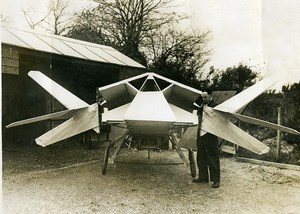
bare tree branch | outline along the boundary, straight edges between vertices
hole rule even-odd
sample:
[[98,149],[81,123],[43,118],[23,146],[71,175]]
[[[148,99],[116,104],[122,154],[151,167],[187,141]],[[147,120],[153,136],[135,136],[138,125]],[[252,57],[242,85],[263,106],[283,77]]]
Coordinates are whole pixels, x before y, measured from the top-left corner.
[[69,2],[68,1],[58,0],[51,0],[51,1],[48,7],[48,12],[42,18],[37,21],[36,22],[33,18],[32,10],[27,10],[27,11],[24,9],[22,10],[27,23],[30,27],[32,29],[36,28],[38,26],[47,30],[48,31],[57,35],[62,35],[67,33],[71,27],[71,24],[74,18],[74,16],[68,17],[67,14],[67,10],[69,6]]
[[[166,8],[171,7],[172,0],[109,0],[111,1],[103,0],[97,0],[98,4],[98,7],[88,11],[84,11],[77,19],[77,24],[73,28],[73,34],[80,34],[79,38],[84,38],[79,29],[89,30],[85,26],[89,26],[93,29],[99,29],[93,32],[97,38],[93,38],[92,40],[104,44],[109,44],[125,54],[138,61],[146,59],[140,51],[140,50],[143,45],[145,38],[149,37],[150,33],[160,30],[163,26],[175,23],[185,18],[186,17],[180,17],[175,13],[166,12]],[[96,32],[96,31],[98,32],[98,37]]]
[[198,77],[201,74],[203,66],[209,61],[209,57],[211,50],[208,50],[206,46],[208,42],[209,38],[209,32],[201,33],[197,31],[190,32],[178,31],[171,29],[164,32],[159,32],[152,37],[147,38],[148,44],[144,44],[148,46],[148,56],[153,57],[148,59],[151,63],[153,69],[167,77],[183,82],[189,85],[193,85],[194,83],[198,81]]
[[50,15],[52,11],[50,11],[44,16],[40,20],[36,21],[35,22],[30,14],[30,11],[26,11],[24,8],[22,11],[26,20],[26,21],[30,27],[31,29],[35,29],[35,27],[39,25],[46,20],[46,18]]

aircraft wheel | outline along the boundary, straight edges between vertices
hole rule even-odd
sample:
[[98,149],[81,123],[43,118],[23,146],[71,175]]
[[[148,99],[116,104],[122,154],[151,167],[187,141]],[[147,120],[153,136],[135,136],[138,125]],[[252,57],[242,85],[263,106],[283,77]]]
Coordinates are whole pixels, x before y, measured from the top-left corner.
[[191,175],[193,178],[196,177],[196,165],[193,151],[194,150],[190,149],[188,151],[190,166]]
[[105,175],[107,171],[108,161],[110,149],[110,145],[108,145],[105,150],[104,157],[102,165],[102,175]]

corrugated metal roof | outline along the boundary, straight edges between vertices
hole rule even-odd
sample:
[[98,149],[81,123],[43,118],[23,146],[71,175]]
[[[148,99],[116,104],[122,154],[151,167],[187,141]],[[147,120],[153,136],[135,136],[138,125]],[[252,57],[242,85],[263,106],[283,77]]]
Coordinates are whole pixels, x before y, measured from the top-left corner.
[[100,62],[140,68],[145,68],[144,66],[135,61],[111,47],[83,41],[69,38],[61,36],[37,32],[34,31],[22,30],[7,26],[1,26],[1,43],[6,44],[17,46],[24,48],[55,54],[69,56],[88,60]]

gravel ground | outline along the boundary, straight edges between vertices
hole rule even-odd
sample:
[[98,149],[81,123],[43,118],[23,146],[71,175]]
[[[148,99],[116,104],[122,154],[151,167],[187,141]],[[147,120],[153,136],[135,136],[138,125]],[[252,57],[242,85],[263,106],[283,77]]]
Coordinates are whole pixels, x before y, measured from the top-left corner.
[[2,183],[3,213],[8,214],[27,214],[37,213],[41,214],[88,213],[238,213],[300,213],[300,172],[238,162],[233,157],[221,156],[221,186],[217,189],[211,188],[210,184],[197,184],[193,183],[188,169],[184,167],[177,153],[173,151],[151,152],[151,157],[149,161],[147,151],[121,150],[115,164],[108,167],[108,172],[104,177],[101,173],[101,160],[104,150],[100,148],[89,150],[86,145],[81,144],[70,146],[65,143],[58,146],[43,148],[34,146],[23,148],[17,147],[3,148],[3,179]]

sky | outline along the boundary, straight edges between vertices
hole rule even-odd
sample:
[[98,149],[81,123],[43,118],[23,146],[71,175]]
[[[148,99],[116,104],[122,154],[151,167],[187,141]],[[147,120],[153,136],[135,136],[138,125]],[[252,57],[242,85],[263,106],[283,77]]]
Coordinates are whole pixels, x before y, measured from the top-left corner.
[[210,45],[214,52],[210,64],[218,68],[224,68],[242,63],[250,66],[265,75],[269,75],[274,74],[281,75],[282,80],[281,84],[300,82],[300,1],[298,0],[233,0],[188,0],[186,6],[186,11],[192,15],[191,27],[210,30],[212,31],[213,40]]
[[[25,29],[29,27],[27,23],[24,15],[22,11],[24,10],[29,13],[35,22],[36,22],[42,18],[47,14],[47,9],[50,4],[51,0],[13,0],[14,4],[9,0],[1,0],[1,15],[4,17],[9,17],[9,21],[13,26]],[[96,4],[91,0],[68,0],[68,6],[66,12],[68,14],[71,16],[74,12],[79,11],[90,6]],[[67,0],[65,0],[59,0],[63,2]]]
[[[176,0],[184,5],[179,12],[184,11],[191,16],[191,20],[185,23],[188,27],[196,29],[209,30],[212,32],[212,38],[208,45],[213,51],[211,57],[211,61],[208,66],[214,66],[215,68],[224,69],[228,67],[236,66],[240,63],[250,66],[254,71],[260,71],[263,75],[278,74],[282,75],[283,84],[291,83],[300,81],[300,0],[294,0],[208,0]],[[49,0],[14,0],[13,4],[8,0],[1,0],[1,15],[10,17],[12,24],[17,27],[23,28],[28,26],[22,13],[22,9],[30,10],[35,12],[37,18],[46,12],[46,8]],[[70,10],[77,10],[90,5],[93,1],[85,0],[72,0],[70,6]]]
[[221,1],[227,3],[220,3],[220,0],[189,0],[189,4],[185,6],[192,17],[191,24],[192,28],[207,30],[211,30],[212,40],[210,46],[213,50],[214,56],[212,59],[212,64],[217,67],[222,68],[243,63],[249,64],[250,63],[259,64],[263,63],[261,51],[261,34],[260,11],[260,7],[259,0],[243,1],[245,0],[231,0]]

